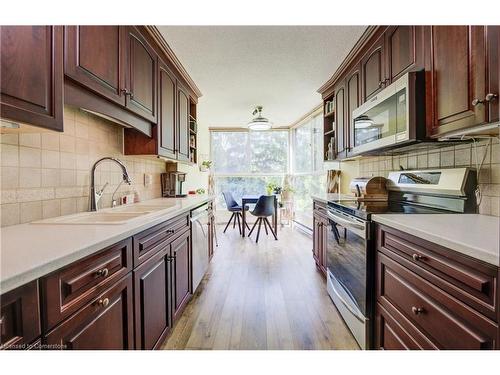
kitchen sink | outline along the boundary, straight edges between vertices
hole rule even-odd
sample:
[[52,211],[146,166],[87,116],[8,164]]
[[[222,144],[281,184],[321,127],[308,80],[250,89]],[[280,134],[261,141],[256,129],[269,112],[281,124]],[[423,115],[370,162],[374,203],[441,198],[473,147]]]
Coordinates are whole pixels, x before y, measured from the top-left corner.
[[115,225],[124,224],[132,220],[148,215],[153,215],[157,212],[171,208],[177,205],[173,202],[159,202],[159,204],[142,204],[140,203],[128,205],[124,205],[113,208],[102,209],[102,210],[95,212],[88,212],[52,218],[33,222],[33,224],[61,224],[84,225]]

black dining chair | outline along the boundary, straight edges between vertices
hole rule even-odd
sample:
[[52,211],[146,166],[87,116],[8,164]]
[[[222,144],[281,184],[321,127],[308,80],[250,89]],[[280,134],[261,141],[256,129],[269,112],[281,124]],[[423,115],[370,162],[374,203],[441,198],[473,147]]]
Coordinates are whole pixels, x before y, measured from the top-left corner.
[[[233,222],[233,228],[235,228],[237,222],[240,236],[242,232],[242,228],[241,226],[243,222],[242,213],[242,207],[236,202],[231,193],[226,191],[221,193],[223,194],[228,211],[232,213],[231,217],[228,222],[225,228],[223,233],[225,233],[232,220]],[[250,229],[247,223],[245,222],[246,228]],[[248,206],[246,206],[245,209],[248,210]]]
[[257,217],[257,219],[253,226],[248,235],[250,237],[256,226],[258,225],[257,235],[256,239],[256,243],[258,243],[262,223],[264,223],[264,228],[266,232],[266,235],[268,235],[268,227],[271,232],[277,241],[277,237],[268,219],[269,216],[273,216],[275,213],[275,208],[274,204],[275,196],[271,195],[264,195],[260,196],[253,210],[249,212],[253,215]]

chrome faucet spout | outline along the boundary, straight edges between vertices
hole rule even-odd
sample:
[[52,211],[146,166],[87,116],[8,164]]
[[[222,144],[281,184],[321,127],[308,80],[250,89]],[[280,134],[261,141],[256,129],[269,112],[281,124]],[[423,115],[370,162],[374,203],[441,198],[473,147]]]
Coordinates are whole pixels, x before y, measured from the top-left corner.
[[97,206],[103,194],[105,188],[108,184],[107,182],[100,191],[96,192],[95,185],[95,171],[97,167],[101,162],[106,161],[113,161],[121,167],[122,171],[122,175],[123,181],[130,185],[132,181],[129,175],[126,167],[123,162],[118,159],[111,157],[105,157],[96,161],[92,167],[91,171],[90,192],[90,211],[97,211]]

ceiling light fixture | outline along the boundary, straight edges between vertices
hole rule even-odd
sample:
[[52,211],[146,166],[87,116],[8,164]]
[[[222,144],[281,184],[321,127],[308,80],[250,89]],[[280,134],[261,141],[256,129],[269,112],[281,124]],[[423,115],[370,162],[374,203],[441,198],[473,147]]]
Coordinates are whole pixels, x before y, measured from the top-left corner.
[[247,124],[248,129],[251,130],[258,131],[262,131],[271,129],[272,125],[272,123],[266,118],[262,117],[261,113],[263,108],[262,106],[256,106],[252,114],[257,116],[253,118],[253,120]]

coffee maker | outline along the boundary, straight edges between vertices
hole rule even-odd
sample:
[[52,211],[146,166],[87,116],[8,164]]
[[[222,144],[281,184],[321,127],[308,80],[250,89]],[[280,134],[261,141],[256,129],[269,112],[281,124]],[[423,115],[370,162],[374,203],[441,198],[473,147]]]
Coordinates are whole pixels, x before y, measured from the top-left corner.
[[186,173],[177,171],[169,171],[169,172],[161,174],[161,179],[162,197],[186,197],[187,195],[182,193],[182,185],[185,181]]

